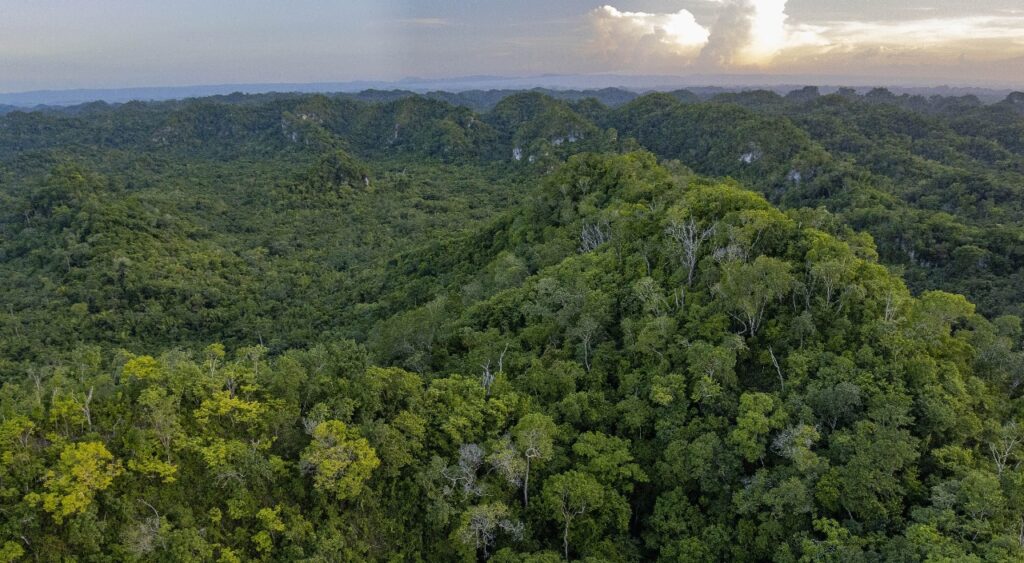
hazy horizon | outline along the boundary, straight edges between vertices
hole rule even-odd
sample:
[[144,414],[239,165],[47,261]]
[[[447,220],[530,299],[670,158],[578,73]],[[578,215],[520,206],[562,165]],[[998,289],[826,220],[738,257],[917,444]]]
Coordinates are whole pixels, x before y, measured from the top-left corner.
[[412,77],[397,81],[363,81],[296,83],[208,84],[202,85],[117,87],[96,89],[40,90],[16,92],[0,92],[0,107],[72,106],[92,102],[123,103],[131,101],[163,101],[226,95],[238,93],[255,95],[272,93],[299,94],[319,93],[356,95],[372,91],[404,91],[423,95],[432,92],[459,93],[463,92],[520,91],[538,88],[547,91],[596,92],[603,89],[618,89],[633,92],[638,95],[654,91],[690,90],[695,93],[734,92],[749,90],[767,90],[783,94],[809,86],[819,88],[822,94],[832,93],[842,88],[852,88],[863,93],[875,88],[886,88],[897,94],[925,95],[974,95],[986,103],[998,102],[1017,89],[1010,87],[924,83],[894,83],[864,78],[844,81],[840,76],[817,81],[803,77],[772,75],[696,75],[675,77],[662,75],[548,75],[522,77],[479,76],[429,80]]
[[1024,87],[1024,11],[1016,0],[980,0],[968,4],[951,0],[907,0],[896,6],[870,1],[813,0],[567,0],[560,2],[525,0],[515,3],[473,2],[462,0],[388,1],[354,0],[342,3],[314,0],[280,3],[267,0],[207,2],[184,0],[172,3],[154,2],[41,0],[14,2],[0,22],[0,92],[108,88],[163,87],[234,84],[295,84],[356,81],[389,82],[412,76],[428,79],[451,79],[476,75],[530,77],[548,74],[581,75],[750,76],[762,80],[798,76],[805,83],[842,80],[898,85],[970,85],[1003,88]]

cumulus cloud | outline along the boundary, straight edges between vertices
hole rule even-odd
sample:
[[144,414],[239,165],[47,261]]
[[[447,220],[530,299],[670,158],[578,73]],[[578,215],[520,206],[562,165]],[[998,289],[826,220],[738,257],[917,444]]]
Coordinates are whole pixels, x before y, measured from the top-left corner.
[[705,0],[717,7],[717,17],[706,27],[697,21],[690,11],[683,9],[673,13],[623,12],[610,5],[603,6],[590,13],[595,32],[594,43],[602,53],[611,58],[634,60],[639,56],[656,57],[675,55],[676,59],[714,66],[757,65],[770,61],[776,54],[787,48],[810,45],[823,45],[828,42],[820,34],[820,29],[813,26],[791,25],[785,12],[786,0]]
[[647,62],[646,68],[665,68],[667,63],[719,69],[768,68],[809,56],[824,66],[830,58],[847,59],[851,53],[914,53],[917,58],[951,52],[989,52],[994,57],[1024,54],[1024,15],[1005,12],[996,15],[953,18],[932,18],[891,21],[842,21],[794,22],[786,10],[787,0],[704,0],[712,15],[702,23],[688,10],[668,13],[623,12],[609,5],[594,10],[590,15],[593,28],[593,45],[607,60],[626,64]]
[[641,12],[623,12],[607,4],[591,12],[591,21],[595,32],[593,44],[604,56],[628,62],[638,62],[655,58],[669,57],[686,59],[696,56],[708,41],[710,31],[698,23],[692,13],[684,9],[674,13],[657,14]]
[[723,3],[723,8],[714,24],[707,44],[701,53],[702,60],[717,66],[754,65],[767,63],[783,49],[801,44],[822,44],[826,41],[810,29],[797,29],[787,24],[788,16],[785,12],[786,0],[732,0]]

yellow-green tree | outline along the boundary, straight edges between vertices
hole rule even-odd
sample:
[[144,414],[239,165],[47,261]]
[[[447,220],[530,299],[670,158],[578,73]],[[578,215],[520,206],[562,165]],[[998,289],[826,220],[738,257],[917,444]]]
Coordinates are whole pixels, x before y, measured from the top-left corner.
[[32,504],[41,504],[44,510],[52,514],[54,521],[59,524],[66,518],[85,511],[93,501],[97,492],[107,489],[123,471],[120,461],[116,459],[101,442],[84,442],[67,445],[62,451],[57,465],[46,473],[44,484],[46,492],[28,494],[25,499]]
[[301,462],[303,467],[312,474],[316,490],[333,494],[340,502],[354,497],[360,493],[365,483],[381,462],[367,440],[340,421],[330,420],[317,425],[312,433],[313,439],[311,443],[303,452]]

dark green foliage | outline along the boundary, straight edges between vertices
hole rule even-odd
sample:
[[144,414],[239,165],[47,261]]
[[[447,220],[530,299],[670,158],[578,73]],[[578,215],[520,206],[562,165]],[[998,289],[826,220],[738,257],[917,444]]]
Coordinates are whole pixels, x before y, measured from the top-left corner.
[[[934,209],[938,173],[1013,187],[1017,153],[999,137],[1016,101],[984,107],[965,100],[912,100],[874,92],[862,98],[803,91],[787,97],[751,92],[700,104],[681,93],[647,95],[613,110],[591,100],[568,104],[533,92],[506,97],[486,116],[433,99],[375,91],[362,96],[238,96],[174,103],[84,107],[72,113],[12,113],[0,122],[0,560],[560,561],[722,561],[1024,561],[1024,422],[1020,317],[1006,314],[988,320],[966,297],[934,289],[972,282],[991,310],[1015,312],[1012,251],[996,271],[995,245],[1016,248],[1016,203],[998,203],[1007,222],[970,214],[968,205]],[[906,270],[918,293],[879,260],[895,262],[900,245],[948,254],[948,263],[918,253]],[[695,172],[733,176],[766,195]]]
[[683,105],[664,93],[645,96],[614,110],[605,123],[666,159],[678,159],[701,174],[734,176],[785,207],[824,206],[849,225],[872,233],[884,261],[904,267],[910,286],[917,291],[937,287],[969,295],[989,314],[1007,313],[1022,314],[1020,234],[1013,226],[1024,219],[1020,186],[1024,185],[1024,154],[1019,143],[1024,122],[1013,95],[1002,102],[983,107],[976,99],[898,96],[879,89],[861,97],[854,94],[820,96],[805,89],[784,98],[765,91],[718,95],[708,103]]

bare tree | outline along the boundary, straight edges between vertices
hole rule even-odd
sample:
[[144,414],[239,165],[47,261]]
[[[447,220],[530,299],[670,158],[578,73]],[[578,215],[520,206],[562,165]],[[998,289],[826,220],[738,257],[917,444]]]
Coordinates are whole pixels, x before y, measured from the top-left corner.
[[523,522],[509,518],[509,509],[501,503],[483,505],[473,506],[468,509],[465,521],[458,531],[458,537],[462,543],[481,552],[485,558],[489,557],[491,549],[497,541],[498,532],[503,532],[510,536],[517,541],[522,539],[524,528]]
[[563,490],[561,494],[562,500],[560,508],[564,523],[563,534],[563,548],[565,557],[568,562],[569,558],[569,533],[572,521],[578,516],[585,514],[588,509],[586,501],[572,502],[569,491]]
[[481,365],[482,368],[481,383],[485,390],[485,397],[489,397],[490,389],[496,378],[496,372],[491,372],[490,361],[489,358],[486,363]]
[[510,435],[503,436],[498,448],[488,459],[497,472],[501,475],[512,485],[523,489],[523,506],[527,508],[529,501],[529,479],[532,464],[552,457],[554,424],[548,417],[535,413],[524,417]]
[[[1014,454],[1021,442],[1022,434],[1018,425],[1014,420],[1009,423],[1004,425],[1000,430],[996,439],[988,443],[990,453],[997,470],[997,474],[1000,478],[1006,469],[1011,465]],[[1014,466],[1020,465],[1019,460]]]
[[42,406],[43,390],[43,383],[44,375],[41,369],[29,367],[28,373],[33,383],[33,387],[35,392],[37,405]]
[[899,305],[898,298],[895,291],[890,289],[887,293],[885,299],[885,304],[884,321],[890,323],[895,320],[898,312]]
[[600,326],[598,322],[589,315],[583,315],[580,319],[577,325],[572,332],[579,340],[583,353],[584,364],[588,373],[591,369],[591,351],[594,344],[597,339]]
[[579,252],[586,253],[594,250],[611,239],[611,235],[609,225],[605,222],[600,224],[584,224],[581,233],[581,240]]
[[680,244],[683,252],[682,261],[683,265],[687,270],[687,286],[691,285],[695,272],[701,246],[714,235],[715,229],[714,225],[703,228],[698,225],[692,217],[686,221],[672,221],[666,229],[666,233],[673,239]]
[[477,474],[485,459],[485,451],[478,444],[462,444],[459,450],[459,462],[454,466],[446,466],[440,474],[449,482],[445,489],[445,493],[449,494],[460,488],[465,495],[482,496],[483,490],[481,486],[477,481]]
[[784,382],[784,377],[779,363],[773,351],[772,346],[768,348],[772,363],[778,375],[780,383],[780,391],[783,392],[785,391]]
[[[827,260],[809,265],[810,275],[814,281],[820,281],[825,293],[824,298],[826,309],[838,305],[837,311],[841,311],[843,307],[842,297],[850,289],[846,281],[849,277],[852,267],[850,261],[845,260]],[[887,303],[887,317],[891,314],[888,310],[891,305]]]
[[507,342],[498,359],[497,372],[491,372],[491,361],[489,358],[486,363],[481,365],[482,370],[481,383],[485,390],[485,397],[489,397],[491,387],[496,379],[497,375],[503,373],[503,360],[508,348]]
[[526,469],[526,463],[512,439],[509,435],[505,435],[501,440],[497,450],[489,456],[488,460],[494,469],[511,485],[517,488],[523,486]]
[[153,512],[154,516],[144,518],[135,526],[125,531],[124,538],[125,545],[136,555],[141,557],[163,547],[164,543],[161,536],[162,519],[156,508],[144,499],[138,499]]
[[312,436],[317,427],[323,422],[325,418],[324,413],[318,412],[314,412],[307,416],[301,417],[301,423],[306,434]]
[[[542,459],[550,455],[550,436],[544,434],[542,430],[538,428],[532,428],[524,432],[519,435],[519,441],[525,461],[525,469],[523,479],[523,501],[524,507],[528,506],[529,498],[529,484],[530,468],[531,464],[534,459]],[[548,442],[546,449],[545,442]]]
[[92,427],[91,414],[91,406],[90,406],[93,396],[93,387],[90,388],[87,394],[83,393],[83,397],[81,401],[78,400],[77,393],[72,393],[71,398],[82,412],[84,417],[85,417],[88,429],[91,431]]

